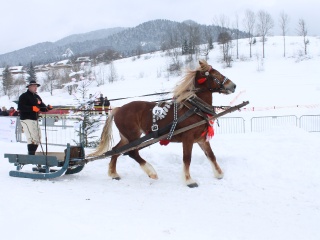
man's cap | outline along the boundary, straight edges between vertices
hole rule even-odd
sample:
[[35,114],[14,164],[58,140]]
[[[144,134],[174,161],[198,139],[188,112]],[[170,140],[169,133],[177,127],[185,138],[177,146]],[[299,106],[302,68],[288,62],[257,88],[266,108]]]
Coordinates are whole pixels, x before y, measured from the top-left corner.
[[25,87],[28,87],[32,85],[37,85],[38,87],[41,85],[36,82],[37,81],[31,80],[27,86]]

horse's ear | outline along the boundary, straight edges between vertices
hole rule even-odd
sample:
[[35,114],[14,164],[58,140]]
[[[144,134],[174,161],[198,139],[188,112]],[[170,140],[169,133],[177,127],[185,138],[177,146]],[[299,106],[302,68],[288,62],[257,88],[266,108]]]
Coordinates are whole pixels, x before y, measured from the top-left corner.
[[204,60],[199,60],[200,67],[203,68],[205,65],[206,64]]

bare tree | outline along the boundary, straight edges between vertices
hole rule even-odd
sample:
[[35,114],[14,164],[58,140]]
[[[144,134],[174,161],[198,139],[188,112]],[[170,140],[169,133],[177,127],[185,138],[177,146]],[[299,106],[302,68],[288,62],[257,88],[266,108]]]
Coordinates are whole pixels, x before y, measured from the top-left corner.
[[236,58],[239,59],[238,45],[239,35],[239,18],[238,14],[236,14],[235,19],[235,23],[234,23],[236,31],[235,37],[236,39],[236,53],[237,51],[236,56],[237,54]]
[[109,83],[113,83],[113,82],[117,81],[118,78],[114,64],[114,63],[112,60],[109,64],[109,72],[108,79]]
[[218,42],[223,45],[222,46],[223,61],[226,62],[228,67],[232,67],[231,66],[232,57],[230,52],[231,46],[231,42],[232,38],[230,34],[229,27],[229,18],[223,14],[219,16],[221,17],[215,19],[214,21],[215,23],[218,27]]
[[12,90],[13,96],[17,99],[18,99],[21,93],[25,91],[26,88],[25,87],[26,82],[25,79],[24,74],[20,74],[15,78],[14,79],[14,88]]
[[179,75],[181,71],[182,65],[183,65],[180,59],[181,54],[181,50],[180,52],[179,48],[172,48],[174,49],[169,49],[168,48],[167,53],[171,58],[171,62],[168,68],[168,71],[171,73],[169,74],[175,73],[173,74]]
[[250,10],[246,10],[244,20],[243,18],[244,29],[247,33],[248,31],[249,37],[250,53],[250,57],[251,59],[252,55],[251,47],[253,43],[253,34],[255,22],[255,13]]
[[309,44],[309,40],[306,38],[307,34],[307,30],[305,21],[303,19],[299,19],[298,26],[298,30],[297,28],[298,34],[299,36],[303,36],[304,48],[305,56],[307,53],[307,45]]
[[230,34],[227,32],[221,32],[218,37],[218,42],[223,45],[222,46],[223,58],[224,62],[226,62],[228,67],[231,67],[231,63],[232,59],[230,52],[230,43],[232,39]]
[[46,74],[47,78],[47,81],[45,85],[47,91],[48,90],[50,93],[52,97],[53,94],[53,90],[57,88],[57,83],[58,83],[57,79],[59,75],[55,69],[49,69]]
[[274,22],[271,16],[268,12],[261,10],[258,13],[258,18],[257,31],[259,35],[260,36],[262,37],[263,53],[263,58],[265,58],[265,47],[266,37],[270,32],[270,31],[274,26]]
[[283,38],[284,50],[283,55],[285,58],[286,54],[286,44],[285,37],[288,30],[288,26],[289,18],[287,14],[283,11],[280,13],[279,22]]
[[201,49],[200,47],[200,55],[205,57],[206,62],[207,61],[209,57],[209,54],[211,50],[210,44],[208,44],[204,45]]

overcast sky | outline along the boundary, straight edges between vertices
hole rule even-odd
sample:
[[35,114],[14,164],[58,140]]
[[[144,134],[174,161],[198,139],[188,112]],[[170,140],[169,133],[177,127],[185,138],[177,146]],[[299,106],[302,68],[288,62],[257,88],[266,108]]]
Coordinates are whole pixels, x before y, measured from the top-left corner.
[[320,0],[218,0],[106,0],[11,0],[9,1],[1,1],[0,8],[0,24],[1,28],[0,49],[0,54],[6,53],[33,45],[38,43],[47,41],[54,42],[60,39],[73,34],[84,33],[96,30],[115,27],[133,27],[150,20],[159,19],[166,19],[176,21],[181,21],[189,19],[193,20],[201,24],[211,24],[222,15],[228,16],[231,26],[234,22],[237,13],[239,16],[240,30],[242,26],[243,13],[248,9],[256,13],[260,10],[265,10],[271,14],[275,23],[275,27],[273,30],[273,35],[280,35],[278,20],[281,11],[283,11],[290,17],[290,27],[288,35],[296,35],[297,24],[300,18],[305,20],[308,31],[308,35],[320,35],[319,16]]

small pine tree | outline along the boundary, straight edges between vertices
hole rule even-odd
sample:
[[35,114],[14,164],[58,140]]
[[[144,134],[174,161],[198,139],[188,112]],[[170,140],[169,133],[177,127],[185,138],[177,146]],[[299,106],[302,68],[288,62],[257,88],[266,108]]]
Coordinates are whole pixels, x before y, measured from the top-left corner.
[[6,67],[3,72],[3,80],[2,82],[4,95],[8,95],[10,97],[12,86],[13,88],[13,78],[11,72],[9,70],[9,66],[6,66]]
[[214,48],[213,44],[213,40],[211,35],[208,40],[208,49],[211,50]]
[[185,39],[182,45],[182,55],[190,54],[189,53],[189,47],[187,39],[186,41]]
[[27,70],[27,74],[29,75],[27,79],[28,82],[33,81],[37,81],[36,73],[32,62],[30,62],[29,67]]
[[94,134],[98,132],[101,122],[101,115],[93,116],[92,111],[92,101],[94,101],[94,97],[92,98],[86,98],[88,90],[88,86],[92,83],[88,80],[84,80],[79,83],[78,88],[78,93],[80,94],[80,98],[76,98],[77,104],[78,102],[75,112],[79,121],[77,125],[75,126],[75,130],[78,134],[80,136],[81,142],[85,147],[96,147],[98,144],[98,136]]

